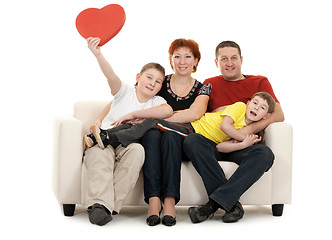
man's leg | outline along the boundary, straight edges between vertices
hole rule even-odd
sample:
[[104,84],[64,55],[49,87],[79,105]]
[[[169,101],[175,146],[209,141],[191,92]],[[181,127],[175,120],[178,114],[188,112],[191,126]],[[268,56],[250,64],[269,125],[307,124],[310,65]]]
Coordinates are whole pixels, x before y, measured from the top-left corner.
[[[222,169],[221,168],[216,157],[219,154],[216,154],[216,144],[212,141],[199,134],[191,134],[184,140],[183,147],[185,153],[191,161],[196,170],[200,175],[203,181],[206,190],[208,195],[209,195],[222,184],[226,183],[227,180]],[[191,207],[188,209],[188,213],[193,223],[198,223],[203,221],[213,216],[214,212],[217,211],[220,206],[217,203],[210,199],[208,203],[202,206],[196,207]]]
[[217,153],[216,144],[212,141],[206,138],[200,134],[191,134],[185,139],[183,143],[183,147],[184,151],[201,177],[202,179],[208,195],[214,192],[220,185],[224,184],[227,180],[223,171],[218,162],[219,159],[217,159],[218,155]]
[[[215,157],[213,157],[212,152],[207,143],[212,146],[211,142],[207,142],[204,138],[194,137],[185,139],[184,144],[184,150],[192,162],[194,166],[202,178],[210,200],[203,208],[199,209],[195,208],[191,208],[191,217],[193,222],[201,222],[208,218],[216,209],[218,205],[227,212],[223,218],[223,221],[228,222],[233,222],[239,220],[243,215],[243,210],[241,205],[238,201],[241,195],[261,177],[273,164],[274,156],[271,150],[267,147],[261,144],[257,144],[246,149],[227,154],[219,153],[214,149]],[[231,161],[237,163],[239,167],[229,180],[219,180],[218,176],[214,174],[220,169],[224,179],[224,174],[221,169],[220,166],[215,164],[216,159],[220,160]],[[198,149],[199,144],[204,149]],[[203,217],[199,215],[204,215]]]
[[256,144],[245,149],[226,154],[221,154],[226,161],[236,162],[239,166],[234,173],[225,184],[220,185],[214,192],[209,195],[210,198],[222,206],[226,211],[230,211],[235,205],[244,192],[252,186],[266,171],[270,169],[273,164],[274,158],[272,151],[266,146],[261,144]]

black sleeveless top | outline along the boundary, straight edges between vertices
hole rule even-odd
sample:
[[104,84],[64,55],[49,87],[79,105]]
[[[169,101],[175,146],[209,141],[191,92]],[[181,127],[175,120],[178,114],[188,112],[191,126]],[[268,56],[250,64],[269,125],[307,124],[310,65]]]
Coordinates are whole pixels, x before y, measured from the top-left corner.
[[173,111],[188,109],[195,100],[197,96],[202,95],[206,95],[210,96],[211,90],[211,85],[209,84],[203,84],[195,79],[195,84],[187,95],[183,97],[177,96],[172,90],[170,86],[170,80],[172,76],[172,74],[166,76],[161,89],[157,94],[158,95],[164,98],[167,102],[173,109]]

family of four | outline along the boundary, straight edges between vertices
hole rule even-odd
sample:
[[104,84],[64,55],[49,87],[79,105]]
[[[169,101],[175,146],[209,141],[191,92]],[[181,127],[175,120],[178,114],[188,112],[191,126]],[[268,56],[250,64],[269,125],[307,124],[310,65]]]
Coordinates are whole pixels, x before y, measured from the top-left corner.
[[[104,225],[113,219],[112,215],[119,213],[128,194],[133,188],[143,167],[144,183],[144,200],[149,205],[146,222],[150,227],[162,223],[167,226],[176,225],[176,216],[175,205],[180,201],[180,173],[182,161],[191,161],[194,167],[201,177],[207,192],[209,201],[205,205],[189,207],[188,213],[192,223],[199,223],[211,217],[219,209],[225,210],[222,222],[235,222],[243,217],[244,211],[239,200],[242,194],[249,188],[273,165],[274,155],[268,147],[258,143],[262,140],[256,133],[264,129],[272,122],[283,121],[284,115],[280,105],[267,78],[262,76],[243,75],[241,69],[243,59],[239,45],[232,41],[221,42],[215,49],[215,63],[221,72],[220,76],[206,79],[203,84],[191,76],[196,71],[201,57],[198,44],[191,39],[175,39],[169,47],[169,59],[173,74],[165,75],[165,69],[157,63],[147,63],[136,76],[136,85],[133,87],[120,80],[102,54],[99,46],[100,38],[87,38],[88,46],[96,58],[102,71],[107,79],[113,98],[90,128],[91,133],[83,137],[87,148],[84,154],[84,163],[88,171],[87,204],[90,223]],[[217,161],[230,161],[238,164],[238,168],[228,180]]]

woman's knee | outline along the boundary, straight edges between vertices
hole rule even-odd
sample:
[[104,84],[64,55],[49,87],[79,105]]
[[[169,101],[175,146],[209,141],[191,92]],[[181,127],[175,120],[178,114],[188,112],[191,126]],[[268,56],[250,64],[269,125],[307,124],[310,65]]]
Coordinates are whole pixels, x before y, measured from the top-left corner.
[[159,141],[159,143],[161,138],[161,134],[160,130],[156,129],[150,129],[149,131],[145,133],[142,139],[142,143],[144,142],[148,143],[149,142],[154,142]]
[[162,134],[162,142],[174,142],[181,143],[183,139],[183,137],[177,133],[176,132],[168,131],[167,131]]

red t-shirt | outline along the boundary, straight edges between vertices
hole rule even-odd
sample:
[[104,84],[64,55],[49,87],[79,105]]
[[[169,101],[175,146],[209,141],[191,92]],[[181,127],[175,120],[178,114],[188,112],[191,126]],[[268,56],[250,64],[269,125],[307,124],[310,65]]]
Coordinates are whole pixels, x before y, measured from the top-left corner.
[[268,93],[274,98],[276,102],[279,102],[276,97],[274,93],[271,85],[266,77],[262,76],[248,75],[244,75],[244,79],[236,81],[229,81],[225,80],[221,74],[220,76],[213,77],[205,80],[204,84],[208,83],[212,83],[212,88],[208,107],[208,111],[210,112],[219,107],[233,104],[236,102],[242,102],[247,103],[255,93],[263,91]]

